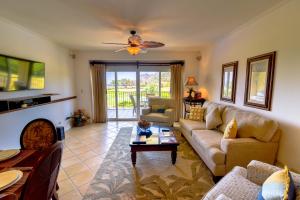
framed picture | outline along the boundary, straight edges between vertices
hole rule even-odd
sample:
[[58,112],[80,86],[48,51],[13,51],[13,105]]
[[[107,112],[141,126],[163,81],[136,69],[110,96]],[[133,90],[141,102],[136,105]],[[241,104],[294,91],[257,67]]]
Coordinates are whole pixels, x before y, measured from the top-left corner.
[[276,52],[271,52],[269,53],[253,57],[247,59],[247,70],[246,83],[244,105],[267,110],[271,110],[272,94],[274,74],[275,62]]
[[227,63],[222,65],[222,78],[221,89],[220,100],[234,103],[235,102],[236,90],[237,75],[238,65],[238,61],[234,61],[234,62]]

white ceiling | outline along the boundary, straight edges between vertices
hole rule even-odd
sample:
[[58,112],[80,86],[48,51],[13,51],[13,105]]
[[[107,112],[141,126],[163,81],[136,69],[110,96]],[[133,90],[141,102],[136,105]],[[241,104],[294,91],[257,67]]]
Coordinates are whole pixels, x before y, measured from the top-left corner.
[[187,49],[194,50],[221,37],[260,14],[281,2],[283,0],[1,0],[0,15],[1,16],[25,27],[41,34],[73,50],[98,49],[112,48],[112,46],[103,45],[102,42],[126,42],[129,35],[129,30],[134,29],[146,40],[160,41],[166,44],[165,49]]

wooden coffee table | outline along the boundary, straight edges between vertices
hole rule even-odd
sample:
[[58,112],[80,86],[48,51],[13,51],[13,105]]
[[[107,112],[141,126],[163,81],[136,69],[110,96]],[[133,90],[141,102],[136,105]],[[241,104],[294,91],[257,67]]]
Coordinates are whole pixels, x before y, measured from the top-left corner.
[[[173,166],[176,162],[177,154],[177,147],[179,144],[174,136],[170,127],[151,126],[150,131],[151,129],[152,134],[146,138],[145,137],[147,136],[139,135],[138,132],[139,132],[138,127],[134,126],[132,131],[130,143],[132,164],[135,166],[136,162],[136,153],[142,151],[171,151],[171,158]],[[162,132],[164,130],[169,130],[171,134],[171,136],[165,136],[167,135]]]

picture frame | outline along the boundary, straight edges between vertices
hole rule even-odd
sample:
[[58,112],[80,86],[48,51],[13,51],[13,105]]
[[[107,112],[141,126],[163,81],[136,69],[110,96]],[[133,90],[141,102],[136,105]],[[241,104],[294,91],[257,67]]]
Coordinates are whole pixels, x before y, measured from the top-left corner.
[[220,100],[228,102],[235,103],[236,93],[237,74],[238,68],[238,61],[233,61],[235,62],[230,62],[222,65],[222,79],[220,96]]
[[246,106],[262,109],[270,111],[271,109],[272,97],[273,85],[275,66],[276,52],[274,51],[269,53],[268,53],[249,58],[247,60],[247,69],[245,89],[244,104]]

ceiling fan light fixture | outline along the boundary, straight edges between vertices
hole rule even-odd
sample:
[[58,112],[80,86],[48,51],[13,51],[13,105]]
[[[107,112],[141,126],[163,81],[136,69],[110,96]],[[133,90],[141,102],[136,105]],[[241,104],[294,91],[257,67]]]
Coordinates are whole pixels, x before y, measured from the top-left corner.
[[127,47],[127,50],[130,55],[136,55],[140,53],[141,49],[138,47]]

